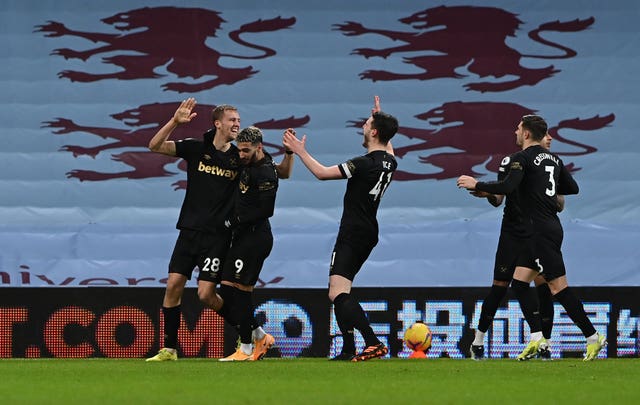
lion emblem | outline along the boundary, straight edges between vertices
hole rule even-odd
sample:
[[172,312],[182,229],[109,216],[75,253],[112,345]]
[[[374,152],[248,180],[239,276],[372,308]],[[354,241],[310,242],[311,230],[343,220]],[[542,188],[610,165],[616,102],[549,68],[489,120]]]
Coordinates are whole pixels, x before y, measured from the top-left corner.
[[[146,7],[112,15],[101,21],[124,33],[118,34],[73,31],[59,22],[49,21],[45,24],[36,26],[35,32],[42,32],[47,37],[75,36],[100,44],[100,46],[81,51],[66,48],[56,49],[51,54],[70,59],[79,59],[85,61],[94,56],[109,54],[101,59],[106,64],[116,66],[121,70],[103,74],[66,70],[57,75],[75,82],[92,82],[109,79],[130,80],[157,78],[165,76],[155,71],[161,67],[182,81],[171,82],[161,85],[165,90],[191,93],[209,89],[222,85],[230,85],[249,78],[258,72],[251,66],[235,68],[220,65],[220,57],[228,57],[240,59],[263,59],[277,54],[273,49],[247,42],[240,37],[244,34],[260,33],[290,28],[296,22],[295,18],[284,18],[278,17],[266,20],[256,20],[230,32],[229,37],[235,42],[246,47],[260,51],[256,56],[239,56],[222,53],[206,45],[216,41],[216,33],[224,22],[219,12],[198,8],[160,7]],[[204,79],[198,82],[185,82],[183,78]]]
[[[504,157],[517,151],[515,132],[517,124],[523,115],[535,113],[535,110],[514,103],[502,102],[465,102],[458,101],[445,103],[436,108],[415,116],[421,120],[427,121],[434,129],[400,127],[396,136],[400,136],[406,138],[393,143],[404,145],[393,149],[398,158],[407,158],[415,153],[443,150],[430,154],[418,155],[419,164],[430,165],[437,170],[429,173],[418,173],[401,170],[396,170],[393,180],[413,180],[432,179],[441,180],[455,178],[463,174],[469,174],[476,177],[487,174],[476,172],[476,168],[483,167],[490,172],[497,173],[501,161]],[[585,119],[576,118],[563,120],[554,126],[549,122],[549,132],[555,141],[552,150],[563,150],[555,153],[560,156],[578,156],[596,152],[597,148],[563,137],[560,132],[564,129],[591,131],[604,128],[615,120],[614,113],[602,117],[598,116]],[[566,166],[573,171],[579,170],[574,164],[565,162]],[[365,121],[353,121],[352,125],[359,128]],[[558,142],[566,146],[559,147]]]
[[458,6],[453,7],[441,6],[418,12],[399,21],[412,27],[414,31],[402,32],[367,28],[359,23],[351,21],[334,25],[334,30],[340,31],[346,36],[355,36],[367,34],[376,34],[404,43],[399,46],[381,49],[365,48],[355,49],[352,53],[366,58],[375,57],[387,58],[393,54],[418,54],[402,58],[404,62],[421,70],[417,73],[398,73],[381,70],[367,70],[360,74],[361,79],[376,81],[409,80],[429,80],[441,78],[461,79],[465,77],[464,70],[480,78],[492,77],[496,79],[513,78],[501,81],[487,81],[468,83],[463,86],[468,90],[483,92],[501,92],[527,85],[532,86],[560,72],[552,65],[539,68],[529,68],[522,66],[521,61],[524,57],[544,59],[562,59],[574,57],[577,53],[569,48],[542,38],[541,32],[578,32],[586,29],[596,21],[593,17],[564,22],[556,21],[543,24],[528,34],[531,39],[561,52],[556,55],[525,55],[507,45],[507,37],[516,37],[516,32],[522,23],[515,14],[498,8],[490,7]]
[[[166,118],[173,115],[180,103],[154,103],[111,115],[111,117],[123,123],[127,128],[116,128],[79,125],[67,118],[57,118],[43,123],[43,127],[52,128],[54,134],[61,135],[73,133],[85,133],[110,141],[93,147],[87,147],[76,145],[63,145],[60,150],[70,152],[74,157],[83,156],[95,157],[102,152],[117,149],[124,149],[124,152],[112,155],[112,160],[122,163],[132,169],[109,173],[78,169],[67,173],[67,178],[76,178],[81,181],[102,181],[120,178],[141,179],[173,176],[177,174],[166,169],[167,165],[178,163],[178,168],[186,173],[186,163],[178,158],[155,153],[148,151],[147,146],[152,137],[166,123]],[[210,115],[214,105],[197,104],[194,111],[198,113],[198,119],[173,134],[172,139],[199,138],[210,126]],[[306,115],[298,118],[292,116],[287,118],[267,120],[251,124],[265,130],[283,130],[287,128],[304,126],[310,121],[310,117]],[[264,142],[264,145],[273,156],[284,154],[284,148],[279,144]],[[172,185],[177,189],[186,187],[186,180],[180,180]]]

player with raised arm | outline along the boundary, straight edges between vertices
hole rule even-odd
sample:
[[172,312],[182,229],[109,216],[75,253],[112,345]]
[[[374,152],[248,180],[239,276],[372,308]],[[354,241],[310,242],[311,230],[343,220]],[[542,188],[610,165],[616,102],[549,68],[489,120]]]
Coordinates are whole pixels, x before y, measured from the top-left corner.
[[260,360],[274,343],[273,336],[266,334],[256,337],[256,348],[252,347],[252,329],[256,329],[252,299],[252,294],[264,262],[272,250],[273,238],[269,219],[274,213],[278,181],[278,177],[273,159],[263,148],[263,134],[257,127],[249,127],[242,130],[236,139],[243,168],[240,174],[240,181],[235,193],[235,202],[232,214],[224,223],[232,232],[232,243],[222,268],[221,294],[225,297],[225,309],[228,300],[232,302],[225,314],[225,318],[239,333],[241,344],[234,353],[219,361],[243,361]]
[[512,287],[531,330],[531,340],[517,359],[523,360],[537,352],[541,345],[546,344],[541,332],[540,317],[529,315],[536,313],[535,296],[530,289],[530,283],[539,273],[545,278],[555,299],[559,301],[571,319],[581,330],[587,341],[585,361],[593,360],[606,344],[606,338],[598,333],[587,316],[582,304],[568,285],[561,249],[563,237],[563,230],[557,214],[558,210],[558,195],[578,194],[579,187],[559,157],[542,147],[541,142],[547,132],[547,123],[536,114],[522,117],[515,132],[517,145],[523,150],[513,155],[509,168],[509,173],[503,180],[494,182],[479,182],[471,176],[461,175],[457,181],[458,187],[495,194],[508,194],[515,191],[519,193],[523,213],[531,224],[532,236],[526,253],[518,258],[512,283]]
[[[377,218],[377,212],[381,199],[390,183],[397,164],[390,141],[397,131],[398,123],[396,118],[381,111],[377,95],[372,113],[363,126],[363,146],[368,150],[365,155],[350,159],[343,163],[328,167],[321,164],[306,150],[306,135],[300,140],[291,132],[285,132],[283,144],[299,156],[306,167],[320,180],[348,179],[347,186],[343,201],[343,211],[339,231],[331,258],[329,282],[329,299],[333,302],[336,319],[343,336],[343,345],[341,353],[334,360],[362,361],[385,356],[389,349],[376,337],[360,304],[351,294],[353,280],[377,243],[379,232]],[[366,348],[357,355],[353,332],[354,328],[359,330],[365,341]]]
[[[213,127],[204,134],[202,139],[169,140],[170,136],[178,126],[192,121],[197,115],[193,110],[196,104],[194,97],[182,102],[170,120],[154,135],[149,144],[150,151],[184,159],[187,163],[187,185],[185,195],[176,227],[180,230],[169,264],[167,284],[162,306],[164,325],[163,346],[158,353],[146,361],[164,361],[177,360],[177,340],[181,314],[181,299],[187,282],[191,277],[194,268],[199,267],[198,284],[198,297],[204,305],[216,311],[222,311],[224,300],[216,291],[221,269],[231,242],[231,230],[223,225],[233,209],[233,196],[239,182],[240,162],[238,148],[232,144],[240,130],[240,117],[236,107],[229,105],[219,105],[213,109],[211,118]],[[278,169],[279,175],[288,177],[292,169],[293,155],[286,154]],[[256,330],[259,335],[264,331]]]

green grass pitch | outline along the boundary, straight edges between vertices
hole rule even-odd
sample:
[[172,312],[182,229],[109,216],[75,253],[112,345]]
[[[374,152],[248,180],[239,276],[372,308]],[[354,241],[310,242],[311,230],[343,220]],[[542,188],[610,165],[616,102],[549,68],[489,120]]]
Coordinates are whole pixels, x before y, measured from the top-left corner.
[[267,358],[260,362],[220,363],[213,359],[181,359],[176,362],[147,363],[142,359],[0,359],[0,402],[8,404],[149,404],[171,403],[184,404],[351,404],[552,404],[640,404],[640,359],[606,359],[586,363],[578,359],[564,359],[545,362],[537,360],[522,363],[509,359],[480,361],[443,359],[403,359],[373,360],[361,363],[330,362],[325,359],[281,359]]

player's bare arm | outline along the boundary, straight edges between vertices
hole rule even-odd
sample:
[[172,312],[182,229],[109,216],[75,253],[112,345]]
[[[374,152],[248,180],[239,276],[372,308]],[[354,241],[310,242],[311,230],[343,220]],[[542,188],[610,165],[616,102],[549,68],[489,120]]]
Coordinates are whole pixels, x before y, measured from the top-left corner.
[[[294,157],[294,153],[285,146],[285,153],[283,158],[281,162],[276,165],[276,170],[278,178],[282,179],[286,179],[290,178],[293,168]],[[291,132],[295,136],[296,133],[294,129],[289,128],[284,132]]]
[[462,188],[473,191],[474,190],[477,183],[476,179],[470,176],[466,175],[461,175],[457,180],[457,187]]
[[172,117],[154,136],[149,143],[149,148],[151,151],[171,156],[175,156],[176,152],[175,141],[169,141],[168,138],[178,125],[189,122],[198,115],[192,111],[196,104],[195,98],[188,98],[182,102]]
[[320,163],[308,153],[305,147],[306,141],[306,135],[303,135],[302,139],[298,139],[294,133],[290,131],[286,131],[283,137],[283,144],[287,149],[292,151],[299,156],[303,163],[314,176],[320,180],[341,179],[342,175],[337,165],[326,167]]

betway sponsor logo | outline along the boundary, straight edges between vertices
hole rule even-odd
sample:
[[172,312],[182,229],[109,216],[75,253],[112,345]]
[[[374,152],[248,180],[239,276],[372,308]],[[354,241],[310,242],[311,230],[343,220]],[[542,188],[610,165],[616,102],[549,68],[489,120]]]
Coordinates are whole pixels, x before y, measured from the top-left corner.
[[200,161],[198,167],[198,171],[203,172],[210,174],[229,178],[233,181],[237,176],[239,171],[234,170],[226,169],[213,165],[206,165]]

